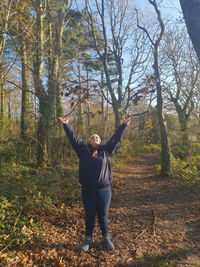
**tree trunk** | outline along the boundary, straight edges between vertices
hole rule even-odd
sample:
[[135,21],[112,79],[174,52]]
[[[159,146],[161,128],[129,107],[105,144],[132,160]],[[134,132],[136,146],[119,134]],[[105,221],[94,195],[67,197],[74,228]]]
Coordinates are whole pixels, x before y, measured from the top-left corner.
[[[81,100],[81,95],[78,95],[79,104],[78,107],[78,131],[81,136],[83,133],[83,110]],[[78,77],[79,87],[81,87],[81,75],[79,61],[78,63]]]
[[160,82],[160,76],[158,62],[158,56],[157,51],[158,47],[157,47],[154,52],[154,66],[153,64],[155,76],[157,81],[156,80],[157,100],[157,113],[160,131],[161,141],[161,173],[163,176],[164,177],[169,177],[170,173],[171,164],[170,155],[170,148],[168,139],[168,135],[166,122],[164,118],[163,111],[163,105],[162,90]]
[[182,144],[189,145],[188,128],[188,121],[187,116],[185,110],[184,110],[179,107],[180,108],[177,108],[178,117],[180,128],[181,134]]
[[0,81],[0,106],[1,104],[0,113],[0,120],[4,120],[5,116],[5,111],[4,96],[4,88],[3,84],[4,86],[3,82]]
[[[46,1],[36,0],[37,6],[37,45],[35,50],[34,67],[34,82],[38,99],[39,99],[39,108],[40,116],[38,126],[37,136],[38,140],[37,155],[38,164],[43,165],[51,160],[51,145],[52,137],[51,139],[52,131],[50,128],[53,121],[57,121],[57,117],[62,114],[62,105],[60,97],[59,73],[61,53],[62,37],[62,33],[63,25],[66,13],[67,3],[63,3],[62,7],[58,10],[56,5],[50,1]],[[47,91],[44,87],[42,81],[42,65],[44,61],[44,34],[46,34],[46,39],[48,58],[48,86]],[[44,17],[46,17],[45,24],[46,28],[44,30]]]
[[47,165],[49,161],[48,150],[48,125],[44,125],[46,124],[44,117],[43,119],[43,116],[40,116],[38,123],[37,134],[37,162],[39,166],[45,166]]
[[103,62],[105,77],[106,77],[106,81],[108,89],[109,92],[112,100],[111,102],[114,114],[115,120],[115,130],[117,130],[121,123],[122,119],[122,115],[121,99],[117,99],[114,92],[110,78],[109,71],[108,72],[107,62],[105,61]]
[[169,177],[170,173],[171,164],[170,155],[170,148],[168,139],[168,135],[166,122],[164,118],[163,111],[163,106],[162,89],[160,81],[160,77],[158,57],[159,46],[163,36],[165,28],[164,24],[162,20],[160,11],[158,8],[157,2],[149,0],[149,2],[154,8],[156,12],[159,23],[160,28],[160,32],[155,41],[151,38],[149,33],[145,28],[138,25],[138,27],[142,29],[147,35],[150,41],[153,46],[153,52],[154,60],[153,64],[154,74],[156,80],[157,102],[157,113],[160,132],[161,140],[161,173],[163,177]]
[[[90,134],[91,128],[91,122],[90,117],[91,119],[90,110],[90,104],[89,99],[88,97],[87,110],[87,132],[89,132]],[[86,67],[87,78],[87,82],[86,86],[88,94],[89,94],[89,71],[87,65]]]
[[36,33],[36,37],[35,52],[33,60],[33,68],[34,70],[33,75],[35,91],[37,96],[39,100],[39,118],[37,132],[37,152],[36,159],[37,157],[37,162],[39,166],[44,165],[48,162],[48,129],[49,125],[48,120],[48,99],[47,94],[43,88],[42,79],[43,60],[44,44],[44,16],[43,11],[42,1],[38,0],[36,1],[37,7],[37,13],[36,26],[37,28]]
[[186,103],[183,109],[179,103],[178,99],[174,98],[171,98],[172,102],[173,102],[177,112],[178,116],[178,120],[180,128],[181,138],[181,144],[189,149],[189,144],[188,127],[188,121],[189,117],[186,113],[187,104],[186,106]]
[[[105,123],[105,110],[104,97],[105,96],[101,95],[101,111],[102,115],[101,113],[102,117],[101,115],[102,119],[101,118],[102,122],[102,129],[103,129],[102,133],[103,137],[105,133],[105,125],[104,127]],[[102,71],[101,73],[101,89],[103,93],[104,91],[104,76]]]
[[184,17],[189,35],[191,39],[193,46],[200,61],[200,1],[198,0],[180,0],[180,2]]
[[42,100],[42,97],[39,98],[39,110],[40,116],[38,121],[37,134],[37,162],[39,166],[46,165],[49,161],[49,157],[48,150],[49,152],[48,143],[48,134],[49,126],[47,112],[48,114],[48,106],[46,103],[48,100],[48,98],[44,96]]
[[10,92],[8,95],[8,116],[7,114],[9,120],[10,118],[11,120],[12,115],[11,117],[11,103]]
[[122,115],[122,110],[121,106],[117,105],[112,109],[114,109],[115,123],[115,130],[117,130],[120,125],[122,121],[122,117],[123,113]]
[[49,164],[51,160],[51,132],[50,127],[53,120],[54,112],[55,101],[55,97],[53,98],[47,97],[49,96],[43,96],[45,97],[40,97],[39,101],[40,103],[39,107],[40,117],[38,123],[37,138],[38,142],[37,151],[37,161],[39,166]]
[[[77,116],[78,114],[78,132],[81,136],[83,133],[83,109],[81,101],[78,106],[78,111],[77,109],[78,113]],[[80,100],[80,95],[79,97],[79,102]]]
[[0,106],[1,104],[0,113],[0,120],[3,120],[5,117],[5,112],[4,93],[4,85],[5,81],[4,66],[3,68],[4,62],[3,63],[5,48],[7,39],[7,35],[9,24],[11,13],[12,2],[10,1],[6,1],[4,6],[5,16],[4,15],[1,19],[1,27],[0,46]]
[[28,92],[29,86],[29,72],[27,66],[28,63],[27,58],[27,48],[25,43],[23,42],[21,46],[21,55],[22,73],[22,95],[21,114],[21,136],[24,140],[27,136],[28,132],[28,125],[30,122],[30,117],[31,119],[30,112],[30,93]]
[[60,70],[61,66],[60,59],[62,55],[62,35],[63,31],[64,15],[62,9],[62,7],[58,12],[58,22],[55,27],[55,51],[56,63],[55,61],[56,67],[55,71],[56,81],[56,120],[61,116],[63,115],[63,108],[62,104],[61,95],[60,83],[59,81],[61,77],[60,76]]
[[5,117],[5,111],[4,94],[4,88],[5,78],[3,73],[4,73],[3,63],[4,47],[5,49],[6,39],[6,34],[2,34],[2,37],[0,43],[0,77],[1,75],[0,80],[0,106],[1,104],[0,113],[0,120],[3,120]]
[[55,120],[56,119],[62,116],[63,114],[63,108],[61,95],[60,88],[60,87],[57,83],[56,92],[56,116]]

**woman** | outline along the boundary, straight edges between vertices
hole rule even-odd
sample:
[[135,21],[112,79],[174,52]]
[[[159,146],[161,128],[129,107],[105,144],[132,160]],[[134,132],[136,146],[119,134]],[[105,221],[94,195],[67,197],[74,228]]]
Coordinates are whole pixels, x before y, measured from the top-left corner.
[[69,118],[61,117],[58,119],[63,123],[64,129],[70,141],[72,146],[76,152],[79,159],[79,181],[82,187],[82,200],[86,216],[86,224],[85,239],[82,248],[83,251],[87,251],[92,243],[92,236],[95,223],[95,217],[97,215],[103,238],[104,245],[108,249],[114,249],[114,245],[110,239],[108,229],[108,213],[111,199],[111,195],[112,173],[110,163],[110,157],[116,150],[119,147],[122,135],[126,127],[130,123],[131,119],[129,118],[125,120],[112,137],[105,145],[101,145],[101,138],[97,134],[93,134],[89,139],[89,143],[87,145],[83,143],[79,136],[75,132],[69,122]]

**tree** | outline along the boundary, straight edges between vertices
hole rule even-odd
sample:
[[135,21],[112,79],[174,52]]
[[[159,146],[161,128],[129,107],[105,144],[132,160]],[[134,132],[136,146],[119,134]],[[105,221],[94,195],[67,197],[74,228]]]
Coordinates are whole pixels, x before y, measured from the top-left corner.
[[20,57],[21,65],[21,111],[20,132],[21,138],[26,139],[28,135],[28,132],[31,119],[31,108],[30,85],[30,52],[31,26],[33,22],[30,13],[31,4],[27,1],[23,1],[23,3],[19,3],[13,4],[13,8],[16,12],[16,19],[11,30],[10,29],[10,34],[15,41],[14,48],[16,55]]
[[1,1],[0,12],[0,107],[1,105],[0,114],[0,119],[4,119],[5,114],[4,97],[4,86],[6,78],[7,70],[6,65],[4,61],[5,48],[7,39],[8,29],[9,31],[10,21],[11,21],[13,17],[15,12],[13,12],[12,7],[12,0],[3,0]]
[[[143,70],[142,65],[146,59],[147,53],[145,53],[147,47],[144,44],[144,35],[138,32],[138,30],[133,27],[134,23],[131,19],[130,21],[132,8],[131,1],[125,0],[119,1],[113,0],[105,1],[107,0],[95,1],[95,5],[87,0],[85,0],[86,18],[91,34],[95,49],[98,56],[102,63],[107,88],[110,95],[109,100],[104,93],[104,96],[107,102],[112,106],[115,117],[115,128],[117,128],[121,122],[123,116],[131,104],[133,104],[132,99],[134,96],[133,84],[135,84],[135,75],[137,72],[137,77],[143,74]],[[113,62],[111,71],[110,65],[111,61]]]
[[[91,76],[94,71],[96,77],[102,66],[99,62],[97,58],[94,57],[94,47],[89,31],[88,33],[88,28],[83,18],[82,13],[74,12],[71,27],[73,27],[73,30],[65,29],[64,34],[70,42],[72,44],[73,48],[69,46],[64,48],[69,59],[70,66],[68,63],[68,77],[67,82],[64,83],[67,85],[65,96],[67,96],[72,108],[78,112],[76,112],[77,118],[77,131],[82,134],[84,131],[83,123],[84,119],[84,114],[86,114],[87,120],[87,131],[91,132],[90,131],[91,125],[91,118],[93,114],[90,110],[91,103],[94,99],[93,96],[98,99],[98,94],[91,84],[95,82],[94,81]],[[97,76],[95,80],[97,82]]]
[[[57,116],[61,115],[62,111],[60,100],[59,72],[60,73],[59,64],[61,56],[62,36],[65,19],[69,6],[63,1],[59,1],[59,4],[54,1],[37,0],[33,2],[36,15],[36,20],[34,32],[35,37],[35,41],[33,45],[33,75],[35,91],[39,101],[39,111],[40,115],[38,123],[37,138],[38,142],[37,151],[37,160],[39,165],[49,162],[51,153],[51,134],[50,127]],[[47,85],[46,87],[43,81],[43,73],[46,61],[48,62],[46,70],[48,74],[47,79]],[[47,47],[45,48],[45,43],[46,41]]]
[[164,39],[161,50],[162,58],[162,83],[168,95],[168,99],[173,103],[177,113],[181,132],[181,142],[184,146],[189,148],[188,125],[189,120],[192,112],[194,108],[194,100],[196,95],[199,90],[200,74],[200,68],[198,59],[193,49],[189,38],[186,41],[185,36],[185,27],[180,29],[180,26],[176,26],[173,28],[168,30],[165,34]]
[[184,17],[189,35],[193,44],[193,46],[197,54],[199,61],[200,59],[200,1],[198,0],[180,0],[180,2]]
[[153,64],[154,76],[150,77],[150,82],[151,82],[155,83],[157,94],[157,113],[161,139],[161,174],[165,177],[169,177],[170,169],[171,165],[170,158],[170,149],[168,137],[167,127],[163,112],[163,102],[161,81],[159,65],[159,47],[164,34],[165,26],[163,22],[159,8],[156,0],[148,0],[149,2],[153,7],[156,13],[159,24],[159,29],[161,29],[152,35],[157,37],[151,37],[150,33],[149,32],[146,28],[139,25],[139,19],[138,22],[138,26],[141,30],[145,32],[152,46],[153,54]]

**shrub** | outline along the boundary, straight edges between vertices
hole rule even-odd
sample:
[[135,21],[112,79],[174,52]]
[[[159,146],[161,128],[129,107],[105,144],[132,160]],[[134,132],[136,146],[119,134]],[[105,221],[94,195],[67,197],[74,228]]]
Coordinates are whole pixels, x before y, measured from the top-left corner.
[[200,158],[200,141],[199,143],[195,142],[197,143],[193,143],[191,147],[191,154],[198,157],[199,156]]
[[34,223],[32,218],[22,213],[24,212],[23,205],[19,200],[17,197],[13,202],[9,202],[7,198],[3,197],[0,197],[0,229],[1,239],[0,243],[1,247],[15,245],[17,245],[21,243],[26,243],[34,234],[35,236],[35,231],[32,230],[34,229],[36,225]]
[[160,145],[156,144],[151,144],[147,145],[143,145],[133,147],[135,146],[131,147],[133,148],[129,147],[129,149],[128,153],[129,153],[133,156],[142,155],[140,154],[149,153],[153,153],[157,151],[160,151]]
[[13,144],[9,144],[9,142],[6,147],[2,145],[0,145],[0,162],[4,162],[7,163],[12,161],[15,157],[15,152],[13,151],[15,151],[12,145]]
[[0,166],[0,174],[2,178],[0,182],[0,195],[2,196],[0,200],[0,224],[1,246],[4,247],[12,245],[13,246],[26,243],[27,241],[40,236],[39,225],[41,225],[41,220],[45,220],[47,217],[53,221],[58,221],[62,218],[66,219],[70,216],[68,206],[79,199],[79,185],[76,177],[77,175],[77,169],[74,165],[69,167],[59,166],[46,168],[36,169],[16,163],[5,163]]
[[182,160],[186,159],[188,157],[189,153],[189,147],[182,144],[179,144],[171,147],[171,151],[174,157],[178,158]]
[[173,178],[179,179],[191,182],[197,182],[200,174],[194,158],[190,158],[190,160],[186,161],[180,159],[173,156],[171,158],[171,171],[170,176]]

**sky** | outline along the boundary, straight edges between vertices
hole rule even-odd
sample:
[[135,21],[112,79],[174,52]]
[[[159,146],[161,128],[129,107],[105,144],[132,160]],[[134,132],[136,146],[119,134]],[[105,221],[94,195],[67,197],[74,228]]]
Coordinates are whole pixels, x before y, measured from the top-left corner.
[[[169,16],[170,18],[170,20],[174,20],[174,21],[178,18],[183,17],[181,8],[179,0],[157,0],[157,3],[160,3],[159,9],[160,9],[162,17]],[[147,1],[149,0],[131,0],[129,1],[133,1],[134,6],[136,3],[137,8],[142,10],[145,13],[149,11],[153,13],[151,14],[155,14],[155,10],[154,12],[152,5]],[[74,0],[75,5],[77,8],[77,4],[78,5],[80,9],[84,7],[84,4],[85,0]],[[95,0],[89,0],[89,1],[90,4],[94,3],[95,6]]]
[[[182,13],[179,0],[165,0],[159,1],[157,0],[158,3],[161,2],[160,7],[160,9],[163,15],[167,15],[171,16],[175,18],[182,16]],[[148,0],[135,0],[136,3],[138,7],[139,7],[143,10],[152,9],[153,11],[153,7],[149,4]]]

